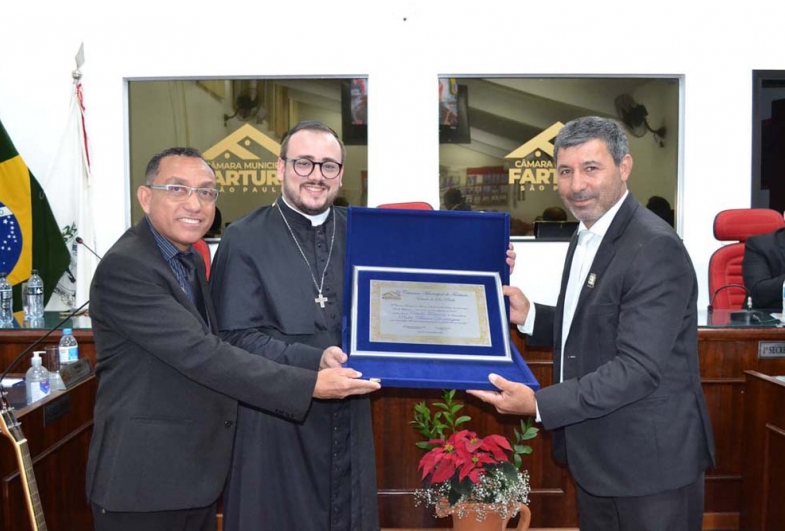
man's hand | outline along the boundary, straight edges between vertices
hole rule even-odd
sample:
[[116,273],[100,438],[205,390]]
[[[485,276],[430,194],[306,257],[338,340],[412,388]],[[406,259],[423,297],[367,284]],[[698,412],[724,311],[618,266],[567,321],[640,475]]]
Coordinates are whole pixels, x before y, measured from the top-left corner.
[[339,347],[333,346],[325,349],[321,357],[319,369],[323,369],[341,367],[341,365],[347,361],[348,357]]
[[506,253],[506,262],[509,267],[509,272],[511,276],[514,270],[515,264],[516,255],[513,243],[509,242],[509,249]]
[[517,325],[522,325],[525,323],[530,307],[530,302],[528,299],[519,288],[508,286],[502,286],[503,294],[509,298],[510,304],[510,321]]
[[510,381],[496,374],[489,374],[489,381],[500,390],[499,392],[472,390],[466,391],[470,394],[494,406],[499,413],[508,414],[513,414],[525,416],[535,416],[536,412],[536,402],[534,391],[530,388],[520,383]]
[[362,374],[350,368],[327,368],[318,372],[316,385],[313,394],[313,398],[328,399],[340,399],[352,395],[357,395],[366,394],[378,390],[382,386],[377,382],[359,379]]

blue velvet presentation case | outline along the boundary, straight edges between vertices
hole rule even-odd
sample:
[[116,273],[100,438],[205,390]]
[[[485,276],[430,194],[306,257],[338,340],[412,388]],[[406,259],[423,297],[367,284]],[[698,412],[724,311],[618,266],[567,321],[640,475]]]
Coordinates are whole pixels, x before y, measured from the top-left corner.
[[[508,301],[499,295],[500,286],[509,284],[509,270],[505,260],[509,239],[509,215],[505,213],[381,209],[350,207],[348,213],[342,344],[350,359],[346,365],[363,373],[363,378],[379,378],[383,387],[473,389],[495,389],[487,379],[491,372],[538,390],[539,384],[509,338]],[[378,339],[371,341],[371,300],[380,300],[370,296],[372,282],[413,282],[418,285],[440,285],[459,284],[464,287],[476,284],[488,296],[487,313],[490,331],[487,344],[455,345],[388,342]],[[378,316],[375,330],[378,337]]]

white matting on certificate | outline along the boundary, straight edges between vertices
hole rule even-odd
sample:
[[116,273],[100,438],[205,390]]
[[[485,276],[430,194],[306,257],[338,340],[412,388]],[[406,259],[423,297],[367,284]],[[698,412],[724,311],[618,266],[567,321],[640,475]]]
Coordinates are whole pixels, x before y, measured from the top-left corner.
[[394,268],[355,266],[353,274],[352,305],[353,324],[351,338],[352,356],[403,357],[433,360],[440,359],[485,361],[510,361],[509,332],[499,274],[494,272]]

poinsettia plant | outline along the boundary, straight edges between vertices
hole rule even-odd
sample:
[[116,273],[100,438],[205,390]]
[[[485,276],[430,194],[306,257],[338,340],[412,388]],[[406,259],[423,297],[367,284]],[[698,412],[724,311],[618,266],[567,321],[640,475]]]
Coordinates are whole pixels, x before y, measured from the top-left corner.
[[481,437],[463,426],[472,418],[462,413],[463,405],[455,401],[455,390],[444,391],[442,402],[433,403],[433,410],[424,401],[414,406],[414,420],[410,422],[426,440],[416,443],[418,447],[427,451],[418,464],[425,487],[415,492],[417,502],[436,507],[438,517],[456,513],[461,517],[472,502],[482,505],[480,511],[475,504],[471,510],[481,515],[487,511],[498,512],[503,518],[512,517],[517,513],[521,503],[528,503],[529,483],[528,472],[521,469],[523,455],[532,454],[532,447],[523,443],[536,437],[539,430],[534,426],[531,418],[521,421],[520,428],[514,430],[515,437],[513,441],[502,435],[494,434]]

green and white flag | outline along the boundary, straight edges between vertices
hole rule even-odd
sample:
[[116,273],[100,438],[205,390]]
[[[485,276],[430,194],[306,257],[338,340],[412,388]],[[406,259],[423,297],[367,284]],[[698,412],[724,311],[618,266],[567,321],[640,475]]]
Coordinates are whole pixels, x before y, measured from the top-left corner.
[[[95,233],[92,215],[91,180],[89,160],[88,139],[85,124],[85,110],[80,69],[83,63],[83,49],[81,46],[76,59],[78,69],[74,72],[70,109],[66,126],[57,154],[42,184],[49,195],[58,199],[52,206],[64,241],[70,252],[70,264],[67,271],[56,284],[55,294],[48,308],[60,310],[79,307],[89,300],[90,283],[98,260],[88,249],[96,249]],[[83,244],[77,243],[80,238]]]

